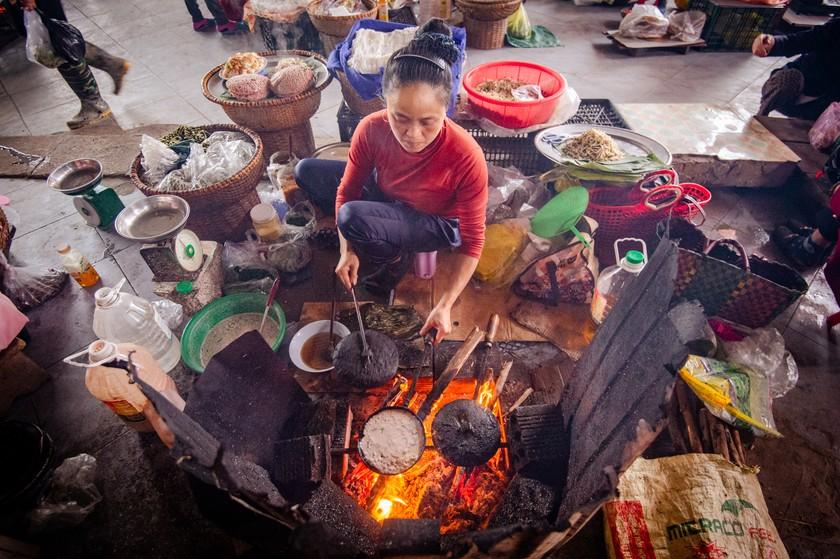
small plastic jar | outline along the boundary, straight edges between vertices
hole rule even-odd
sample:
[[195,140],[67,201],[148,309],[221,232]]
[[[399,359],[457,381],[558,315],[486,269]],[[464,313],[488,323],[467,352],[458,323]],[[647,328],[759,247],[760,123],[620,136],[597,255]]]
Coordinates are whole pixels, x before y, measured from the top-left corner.
[[282,234],[282,225],[279,217],[273,206],[269,204],[262,203],[254,206],[250,211],[250,215],[254,228],[259,239],[264,242],[274,241],[280,238]]

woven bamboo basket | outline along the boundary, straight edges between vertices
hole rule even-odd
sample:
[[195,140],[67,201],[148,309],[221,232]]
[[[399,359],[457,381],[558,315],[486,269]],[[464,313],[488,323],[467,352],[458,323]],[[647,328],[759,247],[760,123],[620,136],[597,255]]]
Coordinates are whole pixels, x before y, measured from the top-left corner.
[[349,109],[353,112],[359,115],[367,115],[376,112],[385,108],[385,103],[383,99],[379,97],[369,100],[365,100],[360,97],[348,80],[344,72],[337,70],[337,75],[340,83],[343,97]]
[[[237,240],[243,239],[246,231],[250,225],[249,213],[251,208],[260,202],[256,189],[265,169],[263,157],[263,143],[259,136],[252,130],[234,124],[214,124],[199,127],[210,133],[218,131],[232,131],[246,134],[256,144],[256,152],[251,161],[240,171],[227,179],[204,188],[175,193],[187,201],[190,206],[190,216],[186,226],[203,239],[216,241]],[[162,194],[144,182],[141,177],[141,155],[137,155],[131,166],[129,176],[137,188],[148,196]]]
[[[321,91],[327,87],[332,80],[331,76],[322,84],[298,95],[286,98],[269,98],[264,100],[251,102],[225,99],[218,97],[209,90],[209,82],[224,66],[220,65],[210,70],[202,79],[202,90],[205,97],[212,102],[219,104],[231,120],[241,126],[258,131],[268,131],[294,128],[309,121],[319,108],[321,100]],[[325,58],[311,51],[294,50],[290,51],[267,51],[258,53],[262,56],[287,55],[295,55],[315,58],[326,66]]]
[[[478,0],[455,0],[460,11],[464,14],[465,18],[481,21],[495,22],[501,20],[505,20],[515,13],[521,3],[521,0],[509,0],[489,2]],[[467,36],[469,42],[469,32]]]
[[354,14],[343,16],[334,16],[320,13],[318,9],[323,0],[315,0],[309,3],[306,10],[314,26],[320,33],[343,39],[348,33],[357,20],[375,18],[377,11],[377,4],[372,0],[363,0],[363,4],[368,8],[366,11]]
[[488,50],[502,48],[504,45],[505,35],[507,27],[507,19],[503,19],[495,21],[490,21],[476,20],[469,16],[464,16],[464,25],[467,36],[467,46],[473,48]]
[[8,251],[11,243],[12,233],[11,229],[12,229],[11,225],[2,209],[0,207],[0,251],[6,255],[8,255]]

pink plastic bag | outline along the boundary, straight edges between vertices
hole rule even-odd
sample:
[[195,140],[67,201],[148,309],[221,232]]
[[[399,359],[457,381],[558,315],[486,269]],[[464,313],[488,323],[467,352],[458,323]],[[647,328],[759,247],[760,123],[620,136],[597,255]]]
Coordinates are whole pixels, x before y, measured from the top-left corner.
[[820,116],[809,131],[809,141],[814,148],[820,150],[825,150],[832,146],[838,137],[840,137],[840,102],[833,102]]
[[18,310],[9,298],[0,293],[0,352],[8,346],[21,331],[28,321],[27,317]]

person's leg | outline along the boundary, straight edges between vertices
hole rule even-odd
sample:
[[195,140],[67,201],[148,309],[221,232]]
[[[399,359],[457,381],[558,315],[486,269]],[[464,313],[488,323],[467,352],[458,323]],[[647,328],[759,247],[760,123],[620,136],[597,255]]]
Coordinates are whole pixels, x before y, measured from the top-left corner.
[[761,116],[767,116],[774,110],[782,111],[792,106],[802,93],[804,86],[804,76],[799,70],[787,66],[774,71],[762,87],[762,96],[759,110],[757,114]]
[[355,201],[346,203],[341,207],[337,220],[339,230],[351,246],[375,267],[375,271],[364,278],[362,282],[370,292],[386,294],[395,287],[410,266],[414,253],[435,251],[445,248],[461,246],[461,239],[457,220],[450,220],[416,211],[408,206],[400,203]]
[[813,121],[817,120],[833,101],[831,97],[826,95],[801,104],[795,104],[779,109],[782,114],[789,117]]
[[198,4],[197,0],[185,0],[185,4],[192,19],[194,31],[201,32],[208,32],[216,30],[216,24],[214,20],[205,18]]
[[69,128],[76,129],[111,116],[110,107],[101,97],[97,83],[87,63],[83,61],[78,64],[64,63],[57,68],[59,72],[70,87],[81,101],[81,109],[77,115],[67,122]]
[[334,161],[309,158],[300,160],[294,170],[294,178],[299,188],[304,191],[312,202],[327,215],[334,215],[337,190],[347,164],[340,161]]
[[837,240],[840,221],[829,208],[823,208],[816,215],[816,228],[796,227],[778,226],[773,233],[773,239],[787,258],[799,268],[807,268],[819,265],[823,263]]
[[130,67],[130,63],[125,59],[114,56],[92,43],[86,41],[86,50],[85,59],[89,66],[105,71],[112,78],[114,85],[114,94],[119,94],[121,90],[124,78]]

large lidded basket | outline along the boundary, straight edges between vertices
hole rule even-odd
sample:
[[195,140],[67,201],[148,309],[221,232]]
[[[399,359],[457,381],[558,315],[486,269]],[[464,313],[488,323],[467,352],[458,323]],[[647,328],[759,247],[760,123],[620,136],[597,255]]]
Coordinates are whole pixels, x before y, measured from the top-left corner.
[[377,5],[373,0],[362,0],[368,10],[347,15],[336,16],[322,13],[320,9],[325,0],[314,0],[307,5],[307,12],[313,25],[319,32],[326,53],[330,53],[346,37],[357,20],[364,19],[372,19],[376,17]]
[[[190,204],[190,216],[186,226],[197,234],[201,239],[223,242],[227,240],[241,240],[250,225],[249,213],[252,207],[260,202],[256,189],[265,168],[263,157],[263,142],[253,130],[233,124],[212,124],[198,127],[203,129],[209,134],[220,131],[238,132],[246,135],[257,146],[253,157],[243,169],[223,181],[199,189],[176,192]],[[141,163],[142,153],[134,159],[130,169],[130,178],[140,191],[149,196],[162,193],[143,181]]]
[[515,13],[521,4],[521,0],[455,0],[456,5],[464,15],[464,24],[467,34],[467,46],[485,50],[501,48],[504,46],[504,40],[507,27],[507,18]]
[[332,78],[326,71],[326,60],[321,56],[310,51],[293,50],[289,51],[265,51],[257,54],[268,59],[268,68],[272,70],[278,59],[285,57],[296,57],[315,60],[325,67],[319,78],[317,71],[315,86],[301,94],[285,98],[271,97],[258,101],[242,101],[225,97],[226,88],[220,74],[225,64],[220,64],[209,71],[202,79],[202,90],[205,97],[212,102],[220,105],[231,120],[237,124],[259,132],[293,128],[308,123],[310,118],[316,113],[320,105],[321,93],[329,84]]

